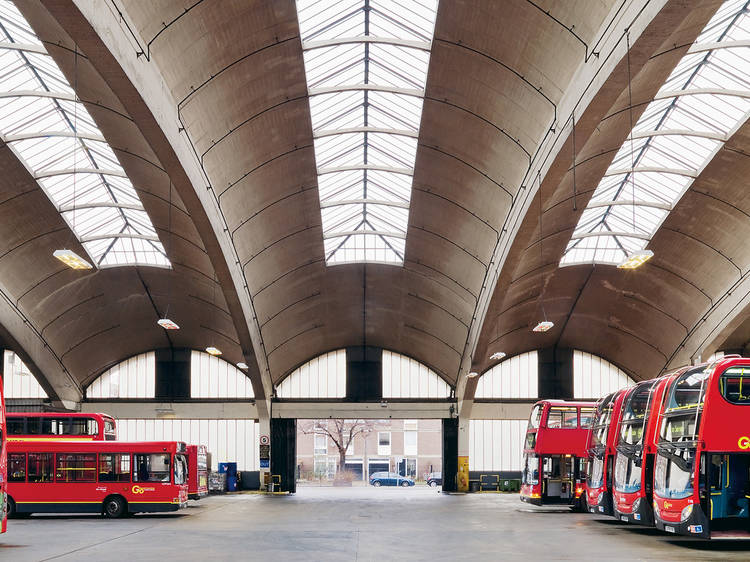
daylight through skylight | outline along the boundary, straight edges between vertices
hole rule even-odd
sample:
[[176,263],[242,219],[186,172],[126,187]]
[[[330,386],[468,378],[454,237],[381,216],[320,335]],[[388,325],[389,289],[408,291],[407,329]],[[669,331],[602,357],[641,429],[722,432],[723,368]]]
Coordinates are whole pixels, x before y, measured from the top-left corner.
[[154,228],[123,168],[85,107],[77,98],[73,89],[28,23],[12,2],[4,0],[0,4],[0,99],[0,136],[27,168],[67,222],[82,244],[96,267],[136,264],[170,267],[170,263]]
[[296,0],[310,104],[320,199],[326,264],[369,261],[403,264],[412,180],[428,65],[438,0]]
[[730,0],[725,2],[704,29],[641,116],[609,167],[582,215],[560,263],[566,265],[585,263],[618,264],[633,252],[644,249],[668,214],[715,154],[750,115],[750,17],[747,0]]

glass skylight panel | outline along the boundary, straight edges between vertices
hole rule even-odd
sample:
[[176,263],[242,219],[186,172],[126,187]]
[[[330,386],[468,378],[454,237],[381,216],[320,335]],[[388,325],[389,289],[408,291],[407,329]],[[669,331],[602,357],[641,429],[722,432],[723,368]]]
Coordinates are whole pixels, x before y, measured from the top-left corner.
[[581,217],[559,265],[593,263],[620,264],[632,253],[644,249],[670,211],[726,141],[750,117],[750,14],[746,7],[747,1],[729,0],[723,4],[679,63],[634,126],[631,134],[618,151]]
[[412,180],[428,65],[438,0],[297,0],[297,6],[313,130],[326,264],[367,261],[403,264]]
[[135,191],[112,149],[107,143],[83,103],[77,100],[74,90],[25,19],[12,2],[4,0],[0,3],[0,77],[2,84],[0,91],[0,136],[24,164],[53,203],[81,242],[94,265],[98,267],[139,264],[169,267],[170,263],[156,232]]

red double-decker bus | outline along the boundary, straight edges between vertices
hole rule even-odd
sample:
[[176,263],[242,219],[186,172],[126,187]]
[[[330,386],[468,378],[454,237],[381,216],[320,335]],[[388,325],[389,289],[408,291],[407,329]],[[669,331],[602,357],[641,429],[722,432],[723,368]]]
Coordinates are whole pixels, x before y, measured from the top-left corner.
[[616,439],[623,401],[633,387],[619,390],[604,397],[597,402],[594,423],[589,433],[588,444],[588,475],[586,483],[586,501],[589,512],[613,515],[612,500],[614,461]]
[[3,386],[3,380],[0,376],[0,533],[6,532],[7,528],[7,516],[8,512],[7,493],[7,449],[6,445],[7,441],[6,432],[4,395]]
[[750,358],[731,356],[708,365],[687,369],[672,381],[666,392],[655,462],[653,503],[656,527],[664,531],[706,538],[750,538]]
[[541,400],[534,405],[529,421],[524,447],[522,473],[521,500],[535,505],[558,504],[580,507],[584,487],[588,432],[593,420],[596,404],[592,402]]
[[81,441],[69,439],[41,440],[27,440],[8,441],[8,475],[7,490],[10,515],[20,515],[38,512],[53,513],[100,513],[111,518],[123,516],[127,513],[175,511],[186,506],[188,499],[186,445],[181,442],[147,442]]
[[653,478],[657,436],[664,394],[668,385],[681,371],[659,378],[641,382],[624,398],[617,440],[615,457],[613,503],[614,515],[622,521],[650,526],[654,525],[652,504],[653,498]]
[[8,412],[7,417],[7,432],[10,440],[21,438],[28,439],[32,438],[53,439],[64,438],[102,440],[116,440],[116,422],[110,415],[98,413],[58,412]]
[[208,481],[210,460],[210,456],[205,445],[187,445],[188,472],[188,489],[189,499],[198,500],[208,495]]

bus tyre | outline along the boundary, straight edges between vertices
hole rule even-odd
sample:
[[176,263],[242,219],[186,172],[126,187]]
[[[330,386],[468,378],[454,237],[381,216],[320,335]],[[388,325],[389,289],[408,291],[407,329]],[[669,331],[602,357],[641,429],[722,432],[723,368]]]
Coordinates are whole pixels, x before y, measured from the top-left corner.
[[381,486],[381,482],[377,481],[376,481],[372,483],[374,487],[379,487]]
[[409,482],[407,481],[403,481],[401,484],[402,487],[407,487],[409,486]]
[[13,518],[17,515],[15,502],[9,495],[7,498],[7,515],[9,518]]
[[106,498],[103,504],[103,513],[108,518],[118,518],[124,516],[126,513],[126,502],[121,496],[111,496]]

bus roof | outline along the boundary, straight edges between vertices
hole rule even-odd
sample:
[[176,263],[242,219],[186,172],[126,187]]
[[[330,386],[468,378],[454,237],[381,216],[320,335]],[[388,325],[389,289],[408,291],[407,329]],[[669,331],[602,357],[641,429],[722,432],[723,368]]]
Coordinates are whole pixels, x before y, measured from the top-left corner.
[[186,443],[179,441],[104,441],[69,439],[46,439],[34,438],[28,439],[20,438],[8,441],[8,448],[10,452],[99,452],[123,453],[154,452],[160,451],[169,452],[185,452],[187,448]]
[[93,413],[73,412],[62,411],[58,412],[7,412],[6,417],[38,417],[43,418],[50,417],[55,418],[64,417],[87,418],[104,418],[115,419],[111,415],[104,413]]

